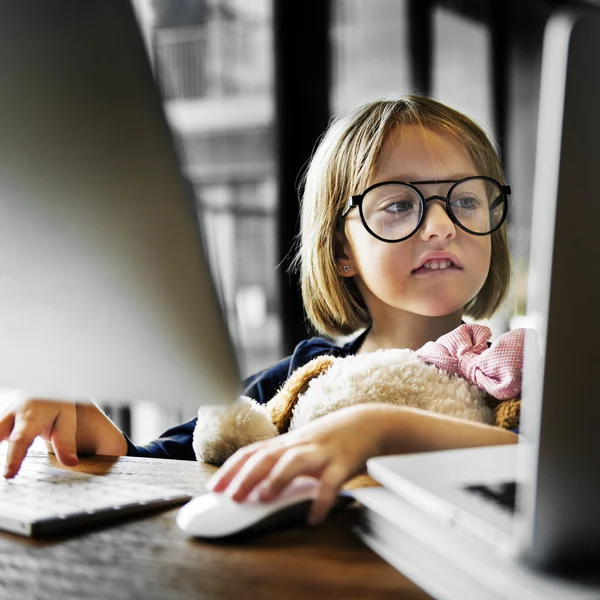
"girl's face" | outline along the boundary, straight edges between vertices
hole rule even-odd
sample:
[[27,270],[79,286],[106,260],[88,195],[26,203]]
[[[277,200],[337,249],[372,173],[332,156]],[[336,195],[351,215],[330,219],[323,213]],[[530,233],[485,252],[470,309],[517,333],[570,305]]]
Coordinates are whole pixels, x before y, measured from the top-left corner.
[[[474,236],[455,226],[447,214],[443,203],[432,201],[427,203],[425,218],[420,229],[410,238],[402,242],[388,243],[376,239],[363,227],[358,208],[347,213],[345,232],[341,237],[341,251],[337,257],[343,275],[354,278],[373,319],[389,319],[398,310],[424,316],[437,317],[462,312],[463,308],[482,288],[490,268],[491,252],[491,236]],[[404,181],[455,180],[479,174],[467,148],[457,140],[428,130],[424,131],[415,127],[403,127],[392,132],[384,144],[372,184],[385,181]],[[418,186],[425,197],[436,195],[446,196],[451,184],[428,184]]]

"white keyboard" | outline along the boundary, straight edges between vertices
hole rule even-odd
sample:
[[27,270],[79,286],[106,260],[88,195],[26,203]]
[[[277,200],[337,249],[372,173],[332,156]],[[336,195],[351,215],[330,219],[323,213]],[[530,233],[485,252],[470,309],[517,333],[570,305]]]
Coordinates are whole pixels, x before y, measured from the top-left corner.
[[[31,537],[43,536],[135,513],[184,503],[192,497],[187,493],[158,485],[144,484],[79,473],[38,464],[28,464],[26,459],[15,479],[9,480],[0,477],[0,529]],[[4,461],[0,458],[0,468]]]

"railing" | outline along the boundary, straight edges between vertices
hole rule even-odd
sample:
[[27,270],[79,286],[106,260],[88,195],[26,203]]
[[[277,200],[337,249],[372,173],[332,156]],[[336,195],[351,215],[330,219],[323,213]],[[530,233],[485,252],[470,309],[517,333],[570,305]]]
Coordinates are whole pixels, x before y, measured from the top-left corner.
[[244,21],[217,20],[198,26],[185,28],[157,29],[154,33],[153,44],[154,60],[157,77],[165,100],[213,98],[217,97],[262,95],[270,93],[272,77],[270,30],[267,23]]

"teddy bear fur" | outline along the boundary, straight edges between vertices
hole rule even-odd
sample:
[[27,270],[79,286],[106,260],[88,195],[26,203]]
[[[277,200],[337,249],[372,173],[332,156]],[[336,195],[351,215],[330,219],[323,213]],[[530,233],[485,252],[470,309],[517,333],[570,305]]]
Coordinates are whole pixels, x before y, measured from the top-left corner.
[[275,396],[264,406],[242,395],[234,405],[224,407],[201,406],[192,443],[198,460],[220,465],[238,449],[254,442],[265,440],[302,426],[314,419],[344,407],[367,402],[381,402],[418,408],[483,423],[512,428],[518,425],[520,403],[518,399],[498,402],[476,386],[456,375],[452,375],[422,361],[413,350],[403,349],[379,350],[367,355],[354,355],[341,358],[326,355],[315,358],[296,370]]

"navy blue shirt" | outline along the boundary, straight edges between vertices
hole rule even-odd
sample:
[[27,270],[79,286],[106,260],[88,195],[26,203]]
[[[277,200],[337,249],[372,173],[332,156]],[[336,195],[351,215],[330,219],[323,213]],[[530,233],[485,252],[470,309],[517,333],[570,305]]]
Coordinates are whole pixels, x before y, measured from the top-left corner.
[[[300,342],[296,347],[292,355],[280,361],[273,366],[254,375],[243,381],[243,394],[262,404],[268,402],[278,391],[296,369],[304,365],[317,356],[326,355],[341,357],[355,354],[360,347],[366,335],[366,331],[357,338],[342,346],[338,346],[333,343],[322,338],[313,338]],[[128,447],[127,456],[162,458],[182,460],[197,460],[192,446],[193,433],[196,425],[197,417],[187,422],[171,428],[165,432],[157,439],[144,446],[136,446],[126,437]]]

